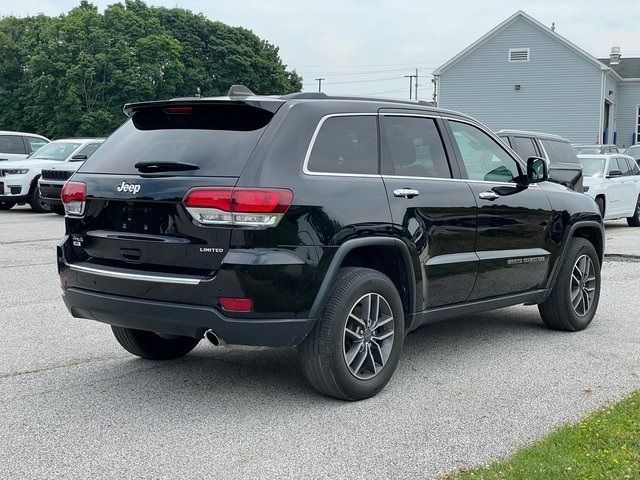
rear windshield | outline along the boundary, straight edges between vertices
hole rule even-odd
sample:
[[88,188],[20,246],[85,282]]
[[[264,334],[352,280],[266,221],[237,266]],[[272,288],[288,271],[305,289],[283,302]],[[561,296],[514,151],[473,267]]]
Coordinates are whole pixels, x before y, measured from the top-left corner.
[[580,157],[579,161],[583,168],[583,175],[586,177],[594,177],[599,178],[603,177],[604,170],[606,162],[606,159],[602,157]]
[[576,153],[570,143],[566,142],[544,139],[542,142],[545,149],[550,157],[550,160],[554,160],[563,163],[579,163]]
[[139,162],[173,162],[195,164],[199,169],[178,172],[182,175],[207,176],[239,176],[256,145],[273,115],[273,113],[243,104],[237,105],[222,104],[213,106],[173,107],[149,108],[134,113],[132,118],[107,139],[103,145],[79,168],[82,173],[138,174],[135,164]]

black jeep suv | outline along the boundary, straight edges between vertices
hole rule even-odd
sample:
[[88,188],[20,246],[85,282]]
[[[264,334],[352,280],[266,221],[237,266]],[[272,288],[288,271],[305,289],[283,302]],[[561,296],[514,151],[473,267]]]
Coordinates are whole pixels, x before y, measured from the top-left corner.
[[65,303],[74,316],[109,323],[118,342],[133,355],[158,360],[184,356],[205,336],[213,342],[277,347],[297,346],[304,374],[315,388],[330,396],[352,400],[368,398],[383,389],[396,368],[406,334],[424,323],[517,304],[538,304],[544,323],[555,330],[583,330],[592,320],[598,304],[604,242],[602,220],[593,199],[547,181],[547,162],[534,156],[525,162],[485,127],[467,116],[415,103],[302,94],[276,97],[258,96],[234,87],[228,97],[179,99],[126,105],[125,112],[129,118],[65,185],[62,195],[66,211],[66,234],[58,248],[58,262]]

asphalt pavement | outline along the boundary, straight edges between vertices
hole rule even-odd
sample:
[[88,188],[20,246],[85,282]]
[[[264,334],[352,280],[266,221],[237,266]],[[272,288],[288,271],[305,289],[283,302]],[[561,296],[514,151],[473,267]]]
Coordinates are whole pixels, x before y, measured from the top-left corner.
[[34,214],[24,207],[0,214],[0,479],[105,478],[201,479],[350,478],[429,478],[504,456],[560,425],[640,388],[640,306],[638,296],[640,232],[616,221],[607,226],[607,258],[603,270],[603,289],[598,313],[590,329],[573,334],[550,331],[542,326],[536,307],[515,307],[426,326],[407,336],[399,368],[386,389],[375,398],[352,404],[324,398],[306,385],[297,366],[295,350],[215,347],[204,341],[185,359],[159,363],[134,358],[119,347],[106,324],[72,318],[62,304],[55,263],[55,246],[64,229],[62,217]]

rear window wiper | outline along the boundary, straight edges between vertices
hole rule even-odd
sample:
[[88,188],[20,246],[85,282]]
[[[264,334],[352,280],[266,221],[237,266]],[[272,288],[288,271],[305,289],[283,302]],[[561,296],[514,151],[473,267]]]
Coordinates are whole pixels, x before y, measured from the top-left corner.
[[144,162],[139,162],[134,165],[137,170],[144,173],[166,172],[171,171],[179,171],[198,170],[200,166],[193,164],[184,162],[162,161],[146,161]]

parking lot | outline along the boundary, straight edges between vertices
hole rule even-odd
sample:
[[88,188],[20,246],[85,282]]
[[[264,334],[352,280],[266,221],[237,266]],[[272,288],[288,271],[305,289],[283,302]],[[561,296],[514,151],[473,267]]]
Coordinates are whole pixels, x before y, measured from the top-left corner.
[[429,478],[496,458],[568,421],[640,387],[640,304],[637,300],[640,263],[639,231],[616,221],[607,226],[607,258],[603,271],[603,289],[599,310],[591,328],[573,335],[544,329],[535,307],[515,307],[424,327],[408,336],[398,371],[383,393],[360,403],[345,403],[320,396],[301,379],[294,351],[213,346],[204,341],[186,358],[158,364],[128,355],[116,342],[106,324],[72,318],[61,302],[54,248],[64,229],[63,219],[56,215],[38,215],[23,207],[0,213],[1,302],[0,373],[0,478],[227,478]]

